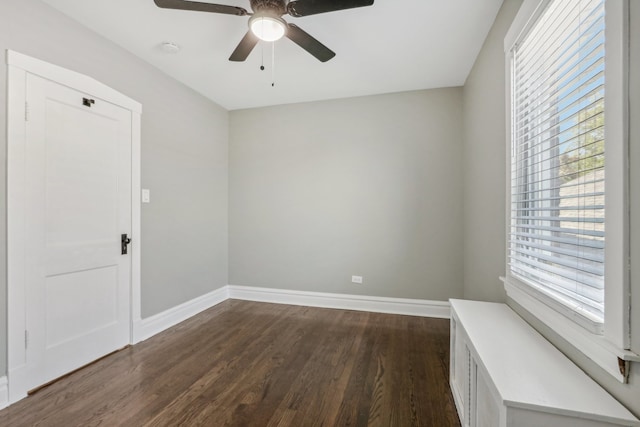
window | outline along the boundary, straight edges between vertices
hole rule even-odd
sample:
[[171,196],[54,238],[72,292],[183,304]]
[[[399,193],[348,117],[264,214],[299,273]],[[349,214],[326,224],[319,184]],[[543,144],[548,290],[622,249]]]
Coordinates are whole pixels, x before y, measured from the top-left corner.
[[604,54],[604,0],[587,1],[555,1],[549,4],[527,36],[512,49],[512,136],[509,265],[511,273],[553,302],[561,304],[579,315],[584,324],[601,333],[604,320],[605,173],[604,126],[605,59]]
[[616,366],[617,360],[640,360],[630,351],[628,280],[628,230],[626,146],[627,101],[626,24],[628,3],[624,1],[586,0],[525,0],[504,42],[509,76],[509,102],[508,109],[510,164],[508,183],[507,253],[505,287],[509,296],[614,375],[621,376]]

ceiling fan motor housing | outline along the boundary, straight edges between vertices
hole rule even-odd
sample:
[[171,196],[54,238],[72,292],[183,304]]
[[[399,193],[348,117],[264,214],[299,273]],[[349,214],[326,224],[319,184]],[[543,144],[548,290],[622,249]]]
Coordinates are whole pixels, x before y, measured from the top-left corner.
[[272,16],[280,17],[286,13],[286,0],[250,0],[250,4],[252,9],[255,13],[265,13]]

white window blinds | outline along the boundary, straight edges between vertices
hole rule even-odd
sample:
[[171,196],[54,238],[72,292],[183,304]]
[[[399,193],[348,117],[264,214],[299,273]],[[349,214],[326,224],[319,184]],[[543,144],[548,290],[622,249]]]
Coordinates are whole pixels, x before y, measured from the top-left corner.
[[529,32],[512,50],[512,131],[509,260],[510,274],[554,304],[559,304],[577,314],[597,331],[601,329],[604,319],[605,178],[604,127],[605,58],[604,43],[604,0],[557,0],[549,3]]

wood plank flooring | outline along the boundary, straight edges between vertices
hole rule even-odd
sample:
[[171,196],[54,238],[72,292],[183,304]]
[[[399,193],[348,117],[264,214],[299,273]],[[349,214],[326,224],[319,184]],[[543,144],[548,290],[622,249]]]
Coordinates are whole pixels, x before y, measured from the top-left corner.
[[448,384],[449,321],[437,319],[228,300],[144,342],[121,351],[70,375],[0,412],[0,426],[265,426],[273,427],[294,426],[460,426]]

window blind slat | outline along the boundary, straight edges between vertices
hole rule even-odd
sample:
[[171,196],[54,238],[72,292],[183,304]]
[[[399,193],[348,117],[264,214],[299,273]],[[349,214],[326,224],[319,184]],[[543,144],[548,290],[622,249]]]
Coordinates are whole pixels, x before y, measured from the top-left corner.
[[[596,165],[590,168],[584,167],[579,171],[585,175],[575,180],[568,181],[566,186],[555,184],[562,179],[567,179],[571,177],[571,173],[562,173],[556,168],[551,168],[540,171],[535,171],[538,175],[542,173],[549,175],[555,171],[557,175],[541,179],[534,178],[536,175],[529,177],[530,181],[523,181],[521,177],[516,179],[516,185],[512,185],[512,188],[516,188],[520,191],[530,192],[537,191],[552,191],[563,189],[567,190],[572,187],[584,187],[591,186],[593,181],[597,180],[601,180],[603,185],[604,170],[602,166]],[[593,160],[594,162],[599,160],[599,156],[585,156],[580,160]],[[522,168],[529,165],[514,162],[514,165]],[[565,162],[568,164],[573,162]]]
[[531,270],[531,274],[534,275],[533,271],[540,275],[544,273],[549,273],[569,280],[573,280],[588,288],[603,289],[602,283],[597,276],[590,275],[589,273],[581,272],[576,269],[563,266],[558,266],[558,264],[553,264],[538,262],[534,259],[526,257],[519,255],[521,256],[513,256],[512,259],[515,259],[518,263],[527,265]]
[[[574,139],[586,135],[585,127],[588,127],[588,132],[593,132],[599,130],[587,125],[592,121],[603,121],[603,113],[599,112],[589,116],[585,116],[581,122],[576,120],[580,113],[577,113],[570,116],[565,116],[562,121],[558,121],[552,126],[544,129],[539,127],[532,128],[527,136],[529,141],[536,141],[540,143],[545,143],[553,138],[557,138],[562,143],[558,143],[557,148],[562,148],[566,146],[570,146]],[[596,107],[603,97],[602,88],[598,86],[595,101],[586,107]],[[532,145],[527,150],[522,152],[534,151],[542,153],[556,147],[548,147],[541,151],[534,150],[536,147]],[[569,123],[574,125],[561,131],[559,130]],[[533,135],[534,128],[537,133]],[[591,94],[587,98],[592,99]],[[550,120],[558,118],[554,116]]]
[[[572,272],[578,271],[595,275],[600,276],[604,274],[604,265],[590,265],[590,261],[581,259],[574,257],[567,257],[565,258],[557,256],[558,252],[555,252],[556,256],[552,255],[546,255],[540,251],[528,250],[523,248],[524,245],[519,245],[513,252],[519,255],[522,255],[536,261],[536,265],[541,269],[540,265],[567,267],[561,270],[574,271]],[[550,263],[541,262],[539,261],[547,261]],[[593,262],[593,264],[597,264],[597,262]]]
[[539,249],[543,251],[552,252],[569,256],[590,261],[604,263],[604,252],[600,249],[595,249],[587,251],[582,247],[574,248],[564,247],[557,244],[553,245],[549,244],[538,243],[535,241],[528,241],[510,240],[509,243],[514,245],[521,244],[525,246]]
[[[573,61],[561,65],[562,69],[557,69],[554,75],[561,76],[558,80],[546,86],[541,85],[532,87],[530,80],[539,76],[521,75],[514,88],[515,92],[514,97],[516,101],[521,102],[524,107],[515,111],[520,113],[527,110],[528,106],[535,102],[538,109],[538,114],[542,114],[555,104],[555,99],[565,99],[578,87],[577,83],[592,80],[604,67],[604,47],[600,44],[604,35],[600,33],[594,35],[588,46],[583,47],[581,51],[573,52]],[[551,67],[557,66],[560,64],[547,64]],[[522,117],[518,116],[518,123]]]
[[541,207],[543,206],[535,207],[525,207],[527,208],[519,207],[516,209],[519,211],[567,211],[576,210],[583,211],[587,210],[594,211],[604,211],[604,205],[575,206],[567,205],[569,206],[555,207]]
[[517,220],[540,221],[549,221],[572,222],[597,223],[604,223],[604,218],[592,217],[570,217],[548,216],[516,216],[511,219]]
[[[518,45],[519,60],[517,65],[534,71],[539,69],[532,63],[541,56],[545,56],[553,58],[563,57],[563,52],[574,50],[575,41],[580,39],[580,35],[577,28],[576,22],[580,17],[578,2],[564,2],[565,7],[555,8],[552,4],[548,12],[555,15],[554,19],[545,22],[552,24],[552,27],[546,26],[540,20],[534,30],[521,42]],[[598,19],[597,8],[592,7],[590,13],[586,14],[582,14],[581,18],[583,22],[587,23]],[[547,35],[546,39],[539,36],[542,34]],[[585,28],[583,32],[588,33],[589,28]]]
[[[545,162],[544,168],[536,170],[538,173],[561,167],[564,163],[573,162],[588,157],[595,157],[604,154],[604,131],[602,126],[598,126],[581,133],[572,135],[568,134],[555,136],[552,138],[538,139],[537,143],[545,146],[550,145],[552,147],[536,150],[528,146],[530,141],[528,141],[527,145],[513,161],[513,167],[522,167],[525,163],[527,167],[534,168],[542,162]],[[564,137],[564,142],[560,144],[556,142]],[[604,120],[604,117],[596,118],[600,122]]]
[[600,240],[587,240],[585,239],[581,240],[574,237],[569,237],[565,236],[561,237],[555,236],[544,236],[539,234],[522,232],[523,231],[512,231],[511,233],[512,237],[516,238],[520,237],[534,242],[539,241],[547,241],[573,245],[580,247],[599,249],[604,249],[604,241]]
[[[524,191],[520,193],[516,193],[517,186],[512,186],[512,194],[523,195],[519,202],[536,201],[544,202],[547,201],[555,201],[572,199],[577,198],[604,196],[604,191],[597,191],[590,193],[583,193],[575,195],[553,196],[544,197],[543,195],[538,196],[537,193],[547,194],[549,190],[529,191]],[[594,186],[600,183],[604,183],[604,179],[599,179],[586,182],[582,184],[576,184],[568,185],[563,188],[569,188],[584,185]],[[531,198],[526,198],[527,194],[531,196]]]
[[601,308],[604,302],[600,297],[601,292],[597,289],[586,287],[580,294],[574,295],[574,290],[579,284],[572,280],[546,272],[538,272],[525,264],[517,263],[511,265],[516,269],[524,273],[523,276],[527,278],[533,278],[545,285],[546,289],[556,292],[560,292],[571,300],[580,305],[585,304],[593,308]]
[[570,235],[583,236],[586,238],[587,236],[594,237],[605,237],[604,231],[583,229],[577,229],[562,227],[543,226],[530,224],[518,224],[514,226],[518,229],[530,231],[542,231],[553,232],[561,234]]

